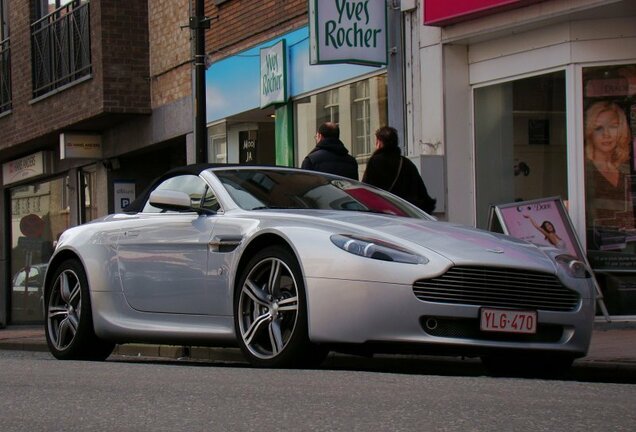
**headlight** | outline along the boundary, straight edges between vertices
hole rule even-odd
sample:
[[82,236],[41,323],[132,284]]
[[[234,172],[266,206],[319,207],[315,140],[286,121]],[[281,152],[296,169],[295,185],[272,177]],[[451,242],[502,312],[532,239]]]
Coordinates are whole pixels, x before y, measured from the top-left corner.
[[560,266],[572,277],[577,278],[590,278],[591,276],[586,264],[575,257],[571,255],[563,254],[555,257],[555,259]]
[[344,250],[355,255],[379,260],[413,264],[424,264],[428,263],[428,259],[422,256],[413,253],[394,245],[383,242],[373,239],[334,234],[330,238],[335,245]]

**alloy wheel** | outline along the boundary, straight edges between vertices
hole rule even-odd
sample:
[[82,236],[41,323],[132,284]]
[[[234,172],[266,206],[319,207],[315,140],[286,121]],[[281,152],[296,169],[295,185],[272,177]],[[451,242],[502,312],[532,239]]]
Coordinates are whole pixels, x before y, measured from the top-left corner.
[[70,346],[75,338],[79,327],[80,321],[82,302],[82,298],[80,281],[76,273],[69,268],[60,273],[53,286],[48,306],[47,317],[47,323],[50,340],[58,351],[64,350]]
[[251,270],[241,288],[238,306],[238,314],[240,335],[246,347],[252,355],[261,359],[271,359],[276,357],[285,349],[293,335],[297,323],[299,302],[298,293],[298,287],[292,272],[285,262],[275,257],[268,257],[258,262]]

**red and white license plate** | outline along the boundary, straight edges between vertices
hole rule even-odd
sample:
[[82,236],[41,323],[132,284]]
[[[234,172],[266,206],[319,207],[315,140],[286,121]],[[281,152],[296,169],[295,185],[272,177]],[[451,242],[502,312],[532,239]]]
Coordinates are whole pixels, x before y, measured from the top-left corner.
[[482,331],[501,332],[513,333],[532,334],[536,333],[537,323],[537,315],[536,311],[525,311],[498,309],[482,308],[480,311],[480,328]]

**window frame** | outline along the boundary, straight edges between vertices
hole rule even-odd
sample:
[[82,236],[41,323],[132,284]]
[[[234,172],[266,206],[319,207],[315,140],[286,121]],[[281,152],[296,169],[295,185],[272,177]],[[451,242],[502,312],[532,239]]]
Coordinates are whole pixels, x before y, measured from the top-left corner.
[[0,41],[4,41],[4,40],[9,38],[9,32],[10,30],[8,18],[8,0],[0,0]]

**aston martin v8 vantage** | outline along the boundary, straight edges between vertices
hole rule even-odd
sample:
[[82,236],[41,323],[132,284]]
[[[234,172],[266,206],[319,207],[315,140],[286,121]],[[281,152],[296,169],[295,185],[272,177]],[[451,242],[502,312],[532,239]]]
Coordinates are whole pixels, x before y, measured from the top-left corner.
[[388,192],[342,177],[291,168],[194,165],[168,171],[123,212],[66,230],[58,242],[45,276],[45,332],[50,352],[59,359],[106,359],[116,345],[133,342],[199,346],[238,346],[251,364],[263,367],[295,367],[319,364],[329,351],[372,353],[417,353],[479,356],[490,365],[567,366],[588,351],[595,311],[595,292],[588,266],[572,256],[499,234],[440,221]]

